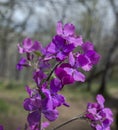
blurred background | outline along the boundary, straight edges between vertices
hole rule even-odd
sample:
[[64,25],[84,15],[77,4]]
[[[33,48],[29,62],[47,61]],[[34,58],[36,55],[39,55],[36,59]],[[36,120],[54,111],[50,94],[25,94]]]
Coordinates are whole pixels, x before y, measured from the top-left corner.
[[[118,0],[0,0],[0,124],[3,124],[5,126],[5,130],[15,130],[19,127],[23,129],[26,119],[27,112],[24,111],[22,107],[22,103],[24,99],[27,95],[25,92],[24,86],[27,84],[32,84],[31,73],[27,70],[20,72],[16,70],[16,65],[20,57],[17,50],[17,44],[22,42],[23,38],[28,37],[42,42],[44,46],[50,42],[52,37],[55,33],[55,26],[57,22],[61,20],[64,24],[70,22],[76,26],[76,30],[78,34],[83,36],[85,42],[88,40],[93,42],[97,51],[97,52],[101,54],[101,59],[98,65],[93,68],[87,75],[86,82],[83,84],[77,83],[72,86],[65,87],[62,93],[67,96],[67,101],[71,104],[70,108],[61,107],[59,110],[60,111],[60,115],[59,119],[55,122],[51,124],[50,129],[55,126],[62,122],[67,120],[80,113],[86,108],[86,103],[89,101],[94,101],[94,98],[97,93],[101,93],[105,96],[107,100],[105,105],[113,109],[114,115],[114,123],[112,126],[112,130],[118,130]],[[77,121],[65,127],[62,129],[75,130],[91,129],[86,122],[81,122]]]

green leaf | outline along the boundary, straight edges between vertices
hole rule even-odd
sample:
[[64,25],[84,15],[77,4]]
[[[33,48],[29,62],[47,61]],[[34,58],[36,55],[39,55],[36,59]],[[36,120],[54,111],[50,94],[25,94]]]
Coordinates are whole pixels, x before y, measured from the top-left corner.
[[38,51],[33,52],[38,56],[41,56],[41,53]]

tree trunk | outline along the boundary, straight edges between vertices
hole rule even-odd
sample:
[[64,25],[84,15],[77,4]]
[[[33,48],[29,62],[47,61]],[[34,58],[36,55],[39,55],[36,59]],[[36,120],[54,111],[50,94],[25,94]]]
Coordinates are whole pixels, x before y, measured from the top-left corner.
[[106,91],[106,87],[107,79],[106,81],[108,74],[108,73],[110,66],[111,59],[112,55],[116,48],[118,44],[117,39],[114,41],[114,43],[109,50],[109,51],[106,62],[105,67],[104,73],[103,73],[100,87],[98,91],[98,93],[100,93],[104,95],[105,97]]

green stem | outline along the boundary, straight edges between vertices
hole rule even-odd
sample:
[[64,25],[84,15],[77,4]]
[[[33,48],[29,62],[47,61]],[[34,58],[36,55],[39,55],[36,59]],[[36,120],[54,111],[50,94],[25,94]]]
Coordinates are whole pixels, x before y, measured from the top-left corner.
[[73,118],[65,122],[54,128],[51,130],[56,130],[72,122],[79,119],[85,119],[85,117],[81,115],[78,116]]
[[58,63],[57,63],[51,71],[49,75],[46,80],[46,81],[50,81],[49,80],[52,74],[57,67],[57,66],[61,64],[61,62],[60,62]]

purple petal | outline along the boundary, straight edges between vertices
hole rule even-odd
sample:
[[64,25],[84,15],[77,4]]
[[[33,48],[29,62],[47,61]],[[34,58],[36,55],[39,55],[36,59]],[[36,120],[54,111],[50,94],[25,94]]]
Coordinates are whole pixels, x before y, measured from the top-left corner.
[[53,94],[52,99],[53,97],[53,102],[54,110],[57,106],[58,107],[62,105],[64,105],[68,107],[70,106],[66,103],[65,98],[63,95],[57,94]]
[[114,122],[113,121],[113,115],[112,111],[108,108],[104,108],[103,111],[105,114],[105,116],[108,120],[109,118],[110,123]]
[[42,130],[48,127],[50,124],[48,121],[46,121],[42,123],[41,126]]
[[74,47],[75,48],[73,44],[66,44],[64,47],[63,52],[69,54],[72,50],[73,52]]
[[76,66],[79,67],[80,67],[84,70],[87,71],[91,70],[92,66],[93,66],[89,59],[87,58],[89,57],[84,56],[86,55],[80,54],[77,58],[76,62]]
[[78,63],[81,67],[87,65],[89,62],[87,58],[83,55],[81,55],[83,54],[79,55],[77,59],[78,61]]
[[19,61],[17,65],[16,66],[17,70],[22,70],[24,66],[25,67],[28,67],[29,66],[26,59],[22,57]]
[[31,101],[33,105],[34,106],[39,109],[42,107],[41,96],[38,94],[35,95],[35,96],[31,98]]
[[23,48],[20,46],[20,44],[17,45],[18,49],[18,52],[21,54],[25,53],[24,52]]
[[66,56],[63,52],[59,52],[59,54],[58,52],[56,56],[57,60],[62,61],[66,58]]
[[92,69],[93,65],[91,64],[87,64],[87,65],[80,67],[85,71],[90,71]]
[[90,50],[94,50],[94,45],[90,42],[85,42],[82,46],[82,47],[85,53],[86,52]]
[[64,69],[65,68],[71,68],[72,66],[68,63],[64,63],[59,66]]
[[91,113],[87,113],[86,116],[88,119],[93,120],[94,120],[94,115]]
[[96,98],[97,101],[99,105],[100,105],[103,109],[105,100],[104,97],[102,95],[98,94]]
[[55,78],[51,80],[50,85],[51,92],[54,92],[55,93],[62,89],[62,85],[60,80],[56,78]]
[[34,81],[36,82],[37,86],[40,86],[41,81],[47,77],[47,76],[44,72],[40,70],[36,70],[35,72],[34,70],[33,77]]
[[110,126],[111,124],[110,120],[109,119],[105,119],[102,123],[103,127],[106,128]]
[[74,71],[74,69],[70,67],[65,67],[64,70],[65,70],[67,74],[72,76]]
[[62,80],[62,84],[65,85],[74,83],[74,78],[72,76],[68,75],[67,75],[65,76],[64,76]]
[[39,111],[35,111],[33,112],[28,114],[27,120],[28,120],[29,125],[31,125],[38,124],[40,120],[41,116],[41,113]]
[[29,38],[25,38],[22,43],[23,44],[23,48],[26,49],[30,49],[31,48],[33,44],[31,39]]
[[69,55],[69,63],[72,65],[70,66],[74,66],[75,62],[75,59],[72,52],[70,52]]
[[74,44],[74,47],[80,46],[84,43],[83,42],[82,36],[78,36],[80,37],[68,37],[69,42]]
[[61,79],[65,76],[67,75],[66,71],[64,71],[64,69],[60,67],[56,69],[55,72],[56,76],[60,79]]
[[25,110],[30,111],[32,111],[38,109],[38,108],[32,105],[32,102],[30,98],[26,98],[24,101],[23,105]]
[[60,20],[57,24],[56,29],[56,31],[58,35],[62,35],[63,33],[63,26],[61,21]]
[[75,81],[79,81],[84,82],[85,80],[85,75],[80,72],[79,72],[75,70],[73,74],[73,77]]
[[97,64],[100,59],[100,55],[96,52],[91,50],[87,52],[86,55],[90,60],[92,64]]
[[42,106],[43,110],[52,109],[53,109],[53,103],[50,91],[47,89],[42,89],[42,91],[45,96],[42,100]]
[[52,41],[55,45],[56,47],[56,51],[61,50],[59,51],[63,50],[64,45],[65,47],[66,41],[62,36],[57,35],[55,36],[54,37]]
[[95,108],[90,108],[92,109],[88,109],[88,112],[94,115],[97,113],[97,109]]
[[56,52],[56,48],[54,43],[50,43],[47,48],[47,51],[53,54],[57,53]]
[[49,121],[53,121],[56,120],[59,114],[57,110],[45,110],[47,111],[43,111],[43,112],[45,116]]
[[[103,127],[101,125],[97,124],[95,128],[97,129],[95,130],[103,130]],[[106,130],[106,129],[105,128],[105,130]]]
[[67,36],[74,35],[75,30],[75,26],[72,24],[68,23],[64,25],[64,35]]
[[41,43],[37,42],[39,41],[34,41],[34,43],[31,49],[33,50],[31,51],[37,51],[41,50]]
[[32,96],[34,92],[29,86],[25,86],[25,90],[26,90],[30,97],[32,97]]

